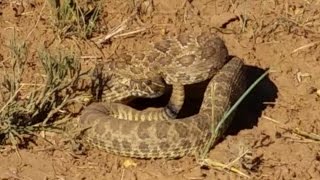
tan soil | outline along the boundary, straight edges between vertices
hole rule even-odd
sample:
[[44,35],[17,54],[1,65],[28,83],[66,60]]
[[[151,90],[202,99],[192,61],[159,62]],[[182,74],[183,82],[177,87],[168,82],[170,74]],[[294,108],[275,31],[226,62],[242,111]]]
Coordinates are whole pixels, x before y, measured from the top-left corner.
[[[263,73],[263,69],[272,68],[270,74],[242,104],[234,123],[225,139],[210,151],[209,157],[213,160],[235,167],[255,179],[320,179],[320,142],[304,137],[292,131],[296,128],[309,134],[320,134],[320,94],[316,94],[320,87],[320,1],[301,1],[297,0],[285,1],[271,1],[257,0],[245,1],[201,0],[195,1],[177,0],[154,0],[154,8],[146,11],[141,10],[138,17],[128,23],[127,29],[121,33],[133,31],[143,27],[148,29],[131,35],[112,38],[110,42],[99,48],[91,41],[71,39],[59,40],[54,32],[52,21],[51,7],[39,0],[24,1],[24,8],[17,8],[16,1],[0,0],[0,58],[0,69],[1,75],[10,55],[8,45],[15,31],[18,41],[27,41],[29,56],[28,64],[30,68],[23,81],[31,84],[42,74],[38,71],[39,64],[36,52],[42,48],[74,51],[81,56],[93,56],[106,58],[124,48],[136,51],[152,41],[168,34],[174,34],[184,31],[216,31],[224,39],[231,54],[242,58],[248,66],[248,74],[251,81]],[[45,133],[51,144],[40,139],[27,147],[14,152],[10,146],[2,146],[0,157],[0,179],[140,179],[242,179],[239,174],[213,168],[200,168],[194,158],[187,157],[176,160],[139,160],[115,156],[96,149],[88,150],[85,155],[74,155],[69,144],[63,142],[60,134]],[[104,0],[99,33],[94,34],[93,41],[97,41],[130,16],[134,6],[131,1],[118,1]],[[81,59],[82,64],[92,66],[96,60],[88,59]],[[126,163],[132,166],[126,167]]]

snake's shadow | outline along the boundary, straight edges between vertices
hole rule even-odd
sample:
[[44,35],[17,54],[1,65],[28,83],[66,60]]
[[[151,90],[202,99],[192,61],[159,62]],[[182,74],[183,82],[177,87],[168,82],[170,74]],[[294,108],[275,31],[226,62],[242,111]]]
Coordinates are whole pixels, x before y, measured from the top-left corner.
[[[236,113],[235,118],[228,131],[227,134],[237,134],[240,130],[245,129],[251,129],[257,125],[259,118],[262,114],[263,110],[265,110],[267,106],[274,106],[274,103],[277,97],[278,89],[274,83],[270,79],[267,75],[261,82],[259,82],[255,88],[249,94],[240,105]],[[266,70],[257,67],[251,66],[245,66],[245,69],[248,87],[256,81]]]
[[[263,110],[268,106],[274,102],[277,97],[278,90],[274,83],[266,76],[241,103],[238,108],[236,112],[235,116],[227,133],[225,134],[237,134],[240,130],[245,129],[250,129],[257,125],[259,117],[261,116]],[[179,119],[195,115],[199,112],[205,90],[209,81],[199,83],[185,86],[186,97],[185,102],[178,116]],[[162,107],[166,105],[170,97],[171,89],[169,88],[167,92],[162,96],[158,98],[152,99],[137,99],[132,102],[128,105],[141,110],[147,107]],[[265,72],[265,70],[252,66],[248,66],[246,65],[244,69],[247,82],[248,86],[249,86]]]
[[[261,116],[262,112],[267,106],[271,106],[277,97],[278,90],[274,83],[267,76],[259,83],[256,86],[245,98],[241,103],[237,109],[235,116],[226,134],[237,134],[240,130],[245,129],[250,129],[257,125],[259,117]],[[192,85],[186,87],[186,100],[183,108],[181,111],[180,117],[186,117],[198,113],[200,108],[207,82],[202,84]],[[245,71],[245,75],[248,87],[256,81],[266,70],[257,67],[245,65],[244,69]],[[200,97],[196,97],[195,94],[201,95]]]

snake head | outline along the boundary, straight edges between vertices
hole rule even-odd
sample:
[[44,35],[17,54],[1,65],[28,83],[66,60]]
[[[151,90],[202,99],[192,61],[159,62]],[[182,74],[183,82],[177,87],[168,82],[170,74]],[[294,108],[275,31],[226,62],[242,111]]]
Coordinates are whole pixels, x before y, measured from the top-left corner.
[[107,77],[110,77],[107,82],[106,86],[103,92],[103,100],[116,102],[118,101],[122,101],[126,99],[139,98],[137,97],[148,98],[153,98],[161,96],[165,91],[165,84],[161,81],[163,80],[155,79],[134,79],[128,78],[114,74],[110,76]]
[[116,102],[125,102],[129,99],[138,98],[138,97],[147,98],[153,98],[161,96],[165,92],[166,86],[163,80],[160,76],[151,76],[147,78],[144,77],[125,74],[120,71],[111,70],[110,66],[101,65],[97,65],[93,72],[92,79],[92,92],[97,99],[102,99],[103,101]]

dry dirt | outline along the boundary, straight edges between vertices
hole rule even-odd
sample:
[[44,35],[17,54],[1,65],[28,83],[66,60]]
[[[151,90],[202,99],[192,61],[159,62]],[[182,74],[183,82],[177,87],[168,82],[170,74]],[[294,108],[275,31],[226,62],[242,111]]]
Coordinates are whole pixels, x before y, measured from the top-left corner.
[[[40,75],[37,53],[38,49],[47,49],[59,51],[73,51],[79,56],[82,64],[89,67],[95,63],[96,59],[87,57],[101,57],[105,60],[115,52],[120,52],[124,48],[137,51],[152,41],[169,34],[176,34],[183,31],[213,31],[223,38],[231,54],[242,58],[248,67],[248,78],[251,82],[269,67],[270,71],[268,78],[264,79],[243,103],[226,138],[210,151],[209,159],[234,167],[254,179],[320,179],[320,142],[307,135],[320,134],[320,25],[320,0],[303,1],[295,0],[276,1],[278,0],[248,0],[241,1],[205,0],[190,1],[184,0],[153,0],[153,8],[138,8],[138,13],[132,16],[135,1],[115,1],[107,0],[103,1],[103,12],[100,17],[99,29],[90,40],[82,40],[78,38],[59,39],[52,24],[52,9],[48,2],[37,0],[26,0],[21,8],[18,1],[0,0],[0,72],[2,70],[10,56],[8,45],[15,35],[17,40],[28,42],[28,70],[24,77],[24,83],[32,83]],[[135,179],[139,180],[150,179],[246,179],[240,174],[210,167],[201,168],[192,156],[174,160],[140,160],[120,157],[95,149],[88,150],[84,155],[75,155],[68,144],[63,142],[59,134],[44,133],[50,142],[40,138],[26,148],[15,151],[9,146],[2,146],[0,157],[0,179]],[[124,30],[101,46],[94,44],[127,19],[129,19]]]

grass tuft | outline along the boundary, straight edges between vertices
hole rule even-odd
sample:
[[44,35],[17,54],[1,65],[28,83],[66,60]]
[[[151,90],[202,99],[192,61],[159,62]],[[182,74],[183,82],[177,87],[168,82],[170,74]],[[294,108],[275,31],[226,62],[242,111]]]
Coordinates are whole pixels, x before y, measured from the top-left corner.
[[11,144],[15,146],[26,144],[27,140],[33,136],[35,131],[47,129],[56,129],[55,118],[63,119],[67,116],[63,111],[68,105],[72,104],[75,97],[78,83],[81,77],[88,72],[81,73],[81,68],[80,64],[73,55],[66,55],[61,53],[57,55],[52,55],[45,51],[38,52],[38,56],[41,63],[41,69],[44,73],[40,84],[24,83],[23,82],[24,71],[27,71],[27,47],[25,43],[18,43],[14,39],[10,44],[11,56],[10,60],[11,66],[5,69],[5,74],[1,81],[0,96],[4,103],[0,105],[0,144]]
[[61,39],[62,38],[66,38],[70,37],[75,36],[85,39],[91,38],[96,26],[97,21],[99,16],[101,12],[101,7],[100,3],[93,1],[93,3],[91,4],[79,5],[81,1],[73,0],[67,0],[63,1],[55,0],[48,0],[54,10],[54,25]]

